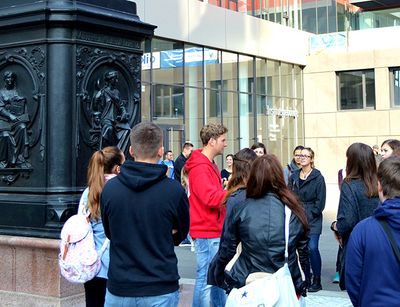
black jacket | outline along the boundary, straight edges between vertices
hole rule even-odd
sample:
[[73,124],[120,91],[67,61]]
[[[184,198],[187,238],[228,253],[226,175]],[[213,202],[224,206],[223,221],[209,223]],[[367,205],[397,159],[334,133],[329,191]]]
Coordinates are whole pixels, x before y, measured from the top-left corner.
[[[179,278],[177,266],[177,258],[174,251],[174,245],[178,245],[187,236],[189,225],[188,201],[185,191],[179,183],[166,177],[167,167],[164,165],[127,161],[121,166],[121,173],[116,177],[108,181],[101,194],[101,214],[106,236],[110,239],[110,261],[107,286],[108,290],[114,295],[131,297],[138,296],[155,296],[175,292],[179,287]],[[177,230],[176,234],[172,234],[173,229]]]
[[353,180],[349,181],[343,181],[341,188],[337,218],[337,222],[336,226],[340,235],[346,244],[353,229],[357,223],[366,218],[373,215],[374,211],[378,206],[380,202],[378,197],[367,197],[367,190],[365,184],[360,180]]
[[341,188],[337,218],[337,223],[336,225],[338,232],[342,239],[342,246],[343,250],[341,260],[339,261],[340,267],[339,266],[340,278],[339,285],[342,290],[346,290],[345,279],[345,262],[347,250],[347,244],[351,233],[357,223],[366,218],[373,215],[374,211],[379,205],[380,202],[378,197],[367,197],[367,189],[363,181],[354,179],[349,181],[343,181]]
[[[251,272],[264,272],[273,273],[280,269],[284,264],[285,239],[284,235],[285,221],[285,212],[283,203],[273,194],[268,193],[261,199],[248,199],[234,206],[224,228],[219,250],[210,265],[208,275],[208,284],[216,285],[227,290],[244,286],[246,279]],[[302,225],[296,216],[292,214],[289,226],[289,236],[288,251],[289,255],[288,264],[297,293],[303,293],[306,284],[302,281],[301,272],[298,262],[299,260],[303,269],[308,263],[308,239]],[[224,271],[227,264],[235,254],[238,242],[242,242],[242,252],[229,273]]]
[[322,220],[323,218],[322,213],[325,207],[326,195],[326,187],[324,178],[318,169],[313,169],[312,171],[306,179],[306,180],[300,182],[300,174],[301,168],[292,173],[288,183],[289,188],[297,195],[304,206],[306,213],[310,229],[310,234],[321,234],[322,230]]
[[181,153],[176,159],[174,163],[174,179],[181,183],[181,172],[187,160],[187,158]]

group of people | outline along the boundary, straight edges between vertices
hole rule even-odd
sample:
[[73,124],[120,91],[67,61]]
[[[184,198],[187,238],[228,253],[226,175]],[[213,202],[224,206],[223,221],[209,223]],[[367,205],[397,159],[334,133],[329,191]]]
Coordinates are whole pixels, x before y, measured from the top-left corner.
[[[354,306],[375,306],[379,305],[396,306],[400,294],[396,284],[390,284],[399,272],[395,257],[382,228],[376,224],[378,219],[387,219],[390,225],[400,234],[398,225],[400,216],[397,212],[399,208],[396,198],[400,197],[400,141],[395,139],[388,139],[383,142],[380,149],[375,146],[371,147],[362,143],[355,143],[349,146],[346,153],[347,161],[345,169],[339,172],[340,197],[337,215],[337,220],[332,223],[331,227],[339,244],[337,266],[339,286],[343,290],[347,290]],[[390,270],[387,280],[380,278],[385,270]],[[367,231],[365,224],[371,227]]]
[[[226,174],[222,177],[214,159],[222,154],[227,144],[227,128],[219,123],[208,124],[200,130],[201,149],[193,150],[193,143],[185,143],[180,154],[173,164],[174,179],[168,177],[168,163],[158,163],[164,154],[162,129],[153,123],[140,123],[131,129],[129,152],[133,159],[126,160],[122,152],[116,147],[107,147],[94,153],[88,166],[88,187],[83,193],[79,212],[89,215],[94,231],[96,247],[100,249],[106,237],[111,241],[102,258],[102,268],[94,279],[85,283],[86,306],[177,306],[179,301],[179,278],[174,248],[190,235],[193,241],[196,258],[196,275],[192,306],[225,306],[227,295],[233,288],[239,288],[257,277],[259,272],[274,273],[287,261],[296,293],[299,299],[307,293],[321,290],[321,256],[318,248],[322,227],[322,213],[325,207],[326,191],[324,177],[314,165],[314,152],[310,147],[296,146],[291,163],[283,169],[277,156],[268,154],[264,145],[258,142],[251,148],[245,148],[233,155],[228,155]],[[371,299],[371,289],[366,298],[353,298],[353,291],[364,291],[365,276],[363,272],[364,258],[358,249],[365,247],[372,251],[360,222],[357,234],[349,235],[358,222],[370,215],[378,205],[377,195],[382,196],[383,205],[375,213],[387,218],[398,204],[394,198],[400,195],[400,188],[394,188],[400,181],[400,158],[384,159],[377,173],[374,153],[370,147],[356,142],[347,151],[346,177],[343,181],[337,220],[332,226],[343,249],[343,270],[350,297],[361,306],[364,299]],[[285,260],[285,206],[291,210],[289,227],[288,258]],[[389,262],[395,262],[394,254],[389,256],[390,249],[379,240]],[[396,224],[389,219],[390,226]],[[379,264],[370,267],[378,268]],[[355,269],[358,275],[352,274]]]

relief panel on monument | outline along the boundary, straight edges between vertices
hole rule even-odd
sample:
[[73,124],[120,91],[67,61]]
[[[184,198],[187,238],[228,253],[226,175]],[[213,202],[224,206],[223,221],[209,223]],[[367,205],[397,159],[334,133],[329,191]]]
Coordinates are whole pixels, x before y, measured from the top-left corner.
[[[35,168],[35,164],[43,163],[45,147],[45,141],[44,134],[40,132],[44,129],[44,98],[43,91],[45,75],[44,72],[45,54],[41,47],[33,47],[29,49],[24,48],[4,50],[0,50],[0,186],[12,184],[19,178],[23,178],[28,179]],[[26,185],[26,182],[18,182],[22,185]]]
[[[107,146],[117,146],[126,152],[129,146],[129,129],[140,121],[140,101],[141,87],[140,78],[141,58],[140,54],[109,50],[85,46],[78,46],[76,51],[77,91],[77,125],[76,142],[79,169],[86,169],[87,163],[93,151],[101,149]],[[85,174],[78,174],[78,183],[85,184]]]

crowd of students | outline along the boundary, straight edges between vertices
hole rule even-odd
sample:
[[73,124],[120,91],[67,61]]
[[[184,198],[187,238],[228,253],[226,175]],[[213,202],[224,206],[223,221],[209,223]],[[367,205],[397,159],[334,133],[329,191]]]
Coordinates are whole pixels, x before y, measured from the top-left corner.
[[[88,188],[83,192],[79,212],[90,216],[94,232],[96,248],[100,249],[107,236],[111,243],[102,257],[102,267],[97,277],[85,284],[86,306],[177,306],[179,301],[179,276],[174,248],[187,238],[192,242],[196,258],[196,276],[192,306],[225,306],[227,295],[233,288],[239,288],[258,277],[258,273],[274,273],[285,264],[285,207],[290,208],[291,216],[289,226],[288,263],[296,293],[299,298],[322,289],[321,278],[322,263],[319,246],[326,196],[325,178],[315,166],[315,153],[310,147],[298,146],[293,150],[293,160],[283,168],[277,157],[268,153],[262,142],[226,156],[227,166],[221,173],[214,160],[227,146],[227,128],[218,123],[209,124],[200,129],[201,148],[194,151],[192,142],[185,143],[176,161],[172,161],[172,152],[168,151],[166,159],[160,164],[164,152],[162,130],[155,123],[141,123],[132,128],[130,138],[131,144],[129,152],[133,159],[126,159],[117,147],[107,147],[94,153],[88,167]],[[331,227],[340,246],[338,254],[338,271],[341,289],[347,289],[354,306],[369,306],[372,301],[376,305],[395,306],[400,295],[394,275],[400,273],[399,265],[390,245],[376,219],[386,219],[393,230],[396,243],[400,242],[400,159],[400,140],[387,140],[382,145],[378,154],[369,146],[360,142],[350,145],[346,153],[347,160],[340,196],[337,218]],[[368,273],[379,275],[379,267],[390,276],[391,284],[380,276],[375,281],[368,277]],[[382,264],[380,252],[386,260]]]

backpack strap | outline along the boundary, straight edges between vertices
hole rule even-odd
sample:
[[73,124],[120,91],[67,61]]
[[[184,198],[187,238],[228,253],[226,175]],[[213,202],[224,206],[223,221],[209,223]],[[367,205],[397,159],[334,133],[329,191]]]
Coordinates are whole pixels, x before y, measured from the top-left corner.
[[380,223],[386,234],[388,238],[393,251],[399,263],[400,263],[400,251],[398,246],[394,238],[393,233],[387,221],[383,219],[377,219],[379,223]]
[[107,238],[106,238],[98,254],[100,258],[102,256],[109,244],[110,240]]
[[287,206],[285,204],[285,261],[287,264],[288,260],[288,252],[289,234],[289,226],[291,214],[291,209]]

